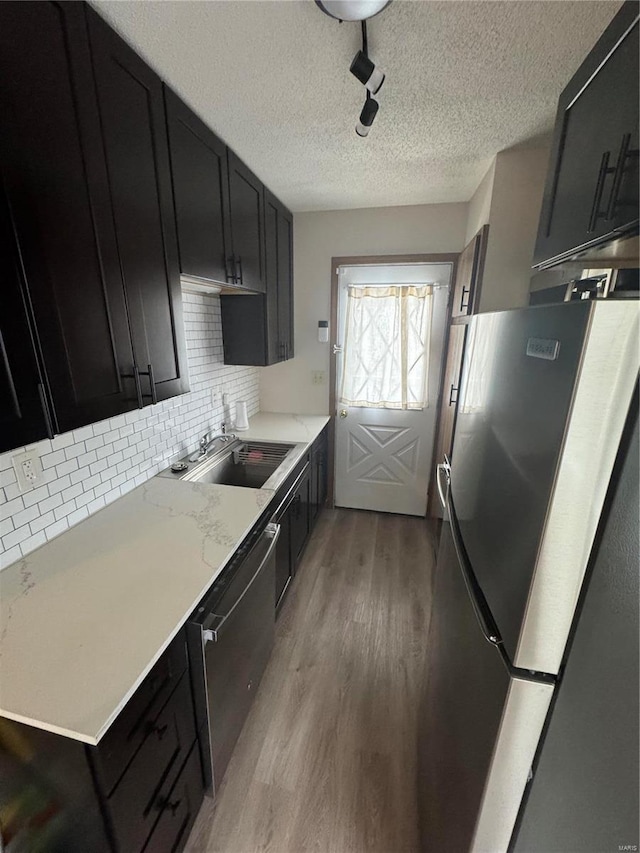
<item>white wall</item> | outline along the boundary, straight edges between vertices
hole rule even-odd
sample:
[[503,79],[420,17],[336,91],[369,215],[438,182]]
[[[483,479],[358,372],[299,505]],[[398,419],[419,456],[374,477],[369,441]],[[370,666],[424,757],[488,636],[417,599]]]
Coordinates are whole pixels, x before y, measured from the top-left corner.
[[465,239],[465,245],[469,243],[485,224],[489,223],[492,196],[495,177],[496,165],[496,159],[494,159],[489,169],[478,186],[468,205],[468,212]]
[[[317,321],[330,318],[331,257],[343,256],[460,252],[464,245],[468,205],[460,203],[302,213],[294,215],[295,356],[293,360],[261,370],[260,383],[260,407],[262,411],[293,412],[304,414],[327,414],[329,402],[329,345],[317,342]],[[322,385],[312,385],[311,371],[325,371],[327,381]]]
[[[222,363],[222,336],[219,298],[188,293],[183,295],[190,392],[161,402],[30,445],[37,448],[44,471],[42,481],[25,493],[20,492],[11,462],[12,456],[25,448],[19,448],[0,455],[0,569],[7,566],[145,481],[167,465],[176,456],[196,449],[198,437],[208,430],[218,431],[223,417],[228,418],[222,408],[221,393],[228,392],[230,404],[241,398],[247,401],[250,416],[259,410],[257,368],[227,366]],[[214,404],[211,390],[218,392]]]
[[484,312],[524,306],[528,304],[529,286],[532,274],[531,265],[547,169],[549,153],[547,147],[527,150],[515,150],[500,152],[496,157],[489,215],[489,235],[478,311]]

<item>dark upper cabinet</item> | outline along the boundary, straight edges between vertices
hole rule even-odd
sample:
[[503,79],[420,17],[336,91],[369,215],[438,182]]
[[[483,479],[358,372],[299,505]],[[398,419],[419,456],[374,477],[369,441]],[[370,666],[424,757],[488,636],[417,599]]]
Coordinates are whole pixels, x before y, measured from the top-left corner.
[[235,283],[248,289],[260,292],[265,292],[264,225],[263,184],[232,151],[228,149],[229,196],[230,222],[233,250],[233,258]]
[[38,367],[36,353],[23,292],[19,265],[5,199],[0,191],[0,274],[2,283],[0,287],[0,452],[47,437],[53,437],[46,401],[44,386]]
[[291,213],[277,201],[276,206],[278,213],[277,219],[278,229],[277,237],[278,253],[277,293],[278,303],[278,351],[281,359],[290,359],[294,357],[293,312],[293,219]]
[[232,283],[237,274],[232,256],[231,237],[229,225],[229,186],[226,145],[168,88],[164,87],[170,148],[172,180],[178,238],[180,270],[183,275],[201,279]]
[[[52,406],[53,429],[58,433],[120,413],[139,405],[133,381],[122,377],[132,375],[133,362],[124,294],[111,215],[109,191],[82,4],[48,2],[0,3],[0,152],[8,202],[30,304],[32,308]],[[15,268],[5,248],[2,259],[3,306],[13,286]],[[16,422],[13,447],[31,439],[25,421],[23,433]],[[3,333],[15,336],[15,330],[5,328]]]
[[221,304],[225,363],[230,364],[267,366],[293,357],[293,277],[292,273],[293,239],[293,224],[292,215],[272,193],[264,189],[264,244],[266,293],[250,297],[235,295],[222,295]]
[[146,401],[166,398],[188,391],[188,381],[177,246],[162,80],[93,10],[86,7],[99,110],[103,133],[119,256],[127,299],[135,360],[142,377],[142,395]]
[[546,266],[585,249],[623,234],[634,233],[638,228],[638,160],[639,42],[638,3],[628,1],[622,7],[560,97],[534,260],[536,266]]

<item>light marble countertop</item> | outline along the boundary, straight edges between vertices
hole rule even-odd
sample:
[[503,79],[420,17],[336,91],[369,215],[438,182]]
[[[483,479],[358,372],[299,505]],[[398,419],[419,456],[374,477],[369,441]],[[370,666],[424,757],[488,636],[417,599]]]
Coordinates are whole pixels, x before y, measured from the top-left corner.
[[[271,490],[184,482],[155,477],[0,573],[0,715],[91,744],[97,743],[194,609],[274,496]],[[260,413],[250,420],[250,429],[239,434],[254,439],[312,443],[330,418],[323,416],[302,416]]]

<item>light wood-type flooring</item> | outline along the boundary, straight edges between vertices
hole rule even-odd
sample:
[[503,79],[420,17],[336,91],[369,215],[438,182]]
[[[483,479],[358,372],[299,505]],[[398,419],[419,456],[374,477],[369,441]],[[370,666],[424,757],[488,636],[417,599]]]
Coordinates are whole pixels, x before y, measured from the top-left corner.
[[418,850],[415,778],[416,770],[416,712],[427,630],[434,559],[431,535],[424,519],[349,510],[324,510],[279,618],[274,651],[249,717],[238,742],[215,806],[206,798],[187,845],[187,853],[303,853],[402,853]]

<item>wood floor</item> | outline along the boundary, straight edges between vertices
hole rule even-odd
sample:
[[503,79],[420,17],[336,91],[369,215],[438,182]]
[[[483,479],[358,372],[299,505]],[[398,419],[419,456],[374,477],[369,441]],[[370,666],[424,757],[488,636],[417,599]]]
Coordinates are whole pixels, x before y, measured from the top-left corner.
[[303,853],[397,853],[418,850],[415,779],[415,719],[427,629],[434,556],[426,520],[351,510],[324,510],[277,624],[276,647],[214,806],[207,798],[186,847],[187,853]]

